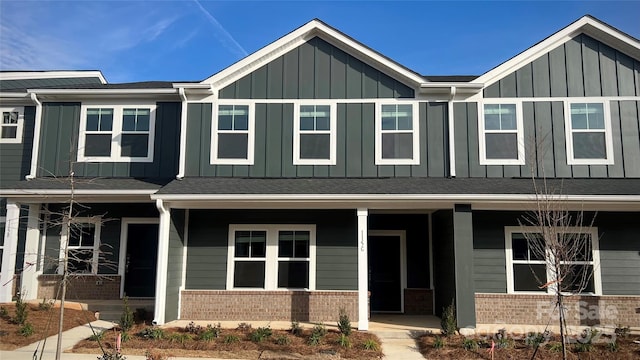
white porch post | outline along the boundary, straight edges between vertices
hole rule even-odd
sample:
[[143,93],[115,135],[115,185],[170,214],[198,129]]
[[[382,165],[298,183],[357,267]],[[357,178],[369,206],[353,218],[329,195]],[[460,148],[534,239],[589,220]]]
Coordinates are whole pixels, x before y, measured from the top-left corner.
[[168,263],[168,256],[169,234],[171,218],[170,217],[170,208],[164,204],[162,200],[156,199],[156,205],[160,214],[157,261],[156,290],[154,313],[154,323],[160,325],[164,324],[165,320],[166,290]]
[[15,272],[16,257],[17,253],[18,233],[20,207],[14,202],[7,199],[5,223],[4,242],[2,257],[2,262],[0,274],[0,303],[11,302],[12,300],[12,291]]
[[368,209],[357,209],[358,227],[358,330],[368,330],[369,320],[368,322],[369,310],[368,287]]
[[38,265],[38,254],[40,242],[40,230],[39,226],[40,204],[30,204],[29,209],[26,238],[24,258],[23,269],[21,279],[21,296],[26,300],[37,299],[38,283],[38,273],[37,269]]

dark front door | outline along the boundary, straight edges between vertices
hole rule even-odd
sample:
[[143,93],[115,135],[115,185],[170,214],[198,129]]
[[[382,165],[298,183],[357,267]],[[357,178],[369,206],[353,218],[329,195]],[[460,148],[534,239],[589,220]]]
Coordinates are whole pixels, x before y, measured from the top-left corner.
[[133,297],[155,297],[155,289],[158,241],[158,224],[128,224],[127,237],[127,248],[125,268],[125,282],[124,291],[126,296]]
[[370,308],[371,312],[401,312],[401,291],[400,240],[400,236],[370,236],[368,247],[369,289],[371,293],[370,302]]

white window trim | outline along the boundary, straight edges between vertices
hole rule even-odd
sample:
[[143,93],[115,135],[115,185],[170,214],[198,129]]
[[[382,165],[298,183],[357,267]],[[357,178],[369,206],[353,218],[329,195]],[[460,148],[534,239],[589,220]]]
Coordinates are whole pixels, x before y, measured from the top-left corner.
[[[24,107],[0,107],[0,113],[7,112],[18,112],[18,122],[16,126],[17,127],[16,134],[16,138],[0,138],[0,143],[13,144],[17,144],[22,143],[23,139],[24,119]],[[15,125],[6,125],[0,122],[0,131],[4,126],[13,127]]]
[[[288,224],[276,225],[254,224],[256,225],[244,224],[229,224],[228,240],[227,277],[226,290],[250,291],[263,290],[267,291],[278,290],[304,290],[311,291],[315,290],[316,276],[316,225],[294,225]],[[309,288],[305,289],[277,288],[278,274],[278,231],[307,231],[310,233],[309,256]],[[265,288],[234,288],[235,243],[235,231],[266,231],[265,272]],[[242,258],[243,262],[245,260],[251,261],[250,258]]]
[[[546,264],[546,260],[528,261],[513,261],[512,236],[513,233],[540,233],[540,228],[532,226],[523,227],[519,226],[507,226],[505,229],[505,246],[506,266],[507,288],[507,293],[512,294],[552,294],[552,287],[548,287],[546,292],[544,291],[535,292],[529,291],[514,291],[514,280],[513,265],[519,263]],[[558,231],[558,233],[571,233],[590,234],[592,242],[592,261],[582,262],[571,262],[576,263],[592,264],[593,268],[594,293],[583,292],[579,295],[586,296],[591,295],[602,296],[602,284],[600,267],[599,236],[597,227],[566,227]],[[551,269],[547,268],[547,278],[549,278]]]
[[[212,104],[211,141],[210,160],[210,164],[249,165],[254,165],[255,129],[255,102],[243,101],[225,100]],[[222,159],[218,158],[218,114],[219,106],[223,106],[225,105],[243,105],[248,106],[248,138],[247,159]]]
[[[478,101],[478,115],[479,161],[480,165],[525,165],[526,161],[525,154],[524,127],[522,104],[522,101],[517,101],[497,98],[495,99],[485,99],[482,101]],[[517,145],[518,159],[487,159],[486,154],[486,133],[507,133],[507,131],[485,130],[484,105],[487,104],[494,104],[507,105],[514,104],[516,107]]]
[[[419,123],[419,102],[416,101],[388,100],[376,101],[375,118],[375,165],[420,165],[420,147],[419,136],[420,132]],[[408,104],[412,105],[412,121],[413,151],[412,149],[413,158],[409,159],[383,159],[382,154],[382,105],[401,105],[403,104]]]
[[[100,216],[96,216],[92,217],[79,217],[72,220],[73,224],[93,224],[95,228],[94,235],[93,248],[92,269],[91,273],[74,273],[74,276],[79,275],[94,275],[98,274],[99,266],[99,258],[100,236],[102,220]],[[62,260],[65,256],[65,247],[67,247],[69,234],[67,226],[63,226],[63,230],[61,234],[59,257]],[[89,246],[74,247],[68,249],[70,250],[84,248],[89,248]],[[63,274],[64,269],[60,266],[58,268],[58,274]]]
[[[81,109],[77,161],[82,162],[153,162],[155,137],[155,121],[157,106],[155,103],[142,104],[138,103],[124,104],[115,104],[103,102],[97,102],[95,103],[83,103]],[[121,156],[121,137],[123,133],[122,127],[123,121],[123,110],[126,108],[150,108],[149,139],[147,153],[147,157],[135,157]],[[85,156],[84,152],[86,140],[86,122],[87,108],[108,108],[113,109],[113,121],[111,134],[112,138],[111,143],[111,156]]]
[[[294,103],[294,120],[293,125],[294,129],[293,140],[293,165],[336,165],[337,131],[337,102],[315,101],[311,100],[309,101],[302,101]],[[306,105],[325,105],[330,107],[330,131],[300,131],[300,107]],[[325,134],[327,133],[330,135],[330,154],[329,159],[300,159],[300,134]]]
[[[564,101],[565,131],[566,142],[567,162],[568,165],[609,165],[614,164],[614,157],[612,133],[611,119],[610,104],[610,100],[587,98],[574,98]],[[606,157],[603,159],[577,159],[574,157],[573,144],[573,130],[571,120],[570,106],[575,103],[598,103],[603,104],[605,141],[605,147]],[[581,132],[589,132],[584,130],[578,130]]]

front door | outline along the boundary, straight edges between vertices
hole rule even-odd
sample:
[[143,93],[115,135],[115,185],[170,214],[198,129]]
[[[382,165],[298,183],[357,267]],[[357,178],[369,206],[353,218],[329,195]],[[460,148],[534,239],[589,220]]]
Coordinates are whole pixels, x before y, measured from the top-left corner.
[[379,236],[373,235],[369,236],[368,253],[369,289],[371,293],[370,298],[370,312],[402,312],[401,299],[401,237],[396,235],[390,236]]
[[155,290],[158,241],[158,224],[140,224],[132,223],[127,225],[127,249],[125,263],[124,290],[125,296],[134,297],[155,297]]

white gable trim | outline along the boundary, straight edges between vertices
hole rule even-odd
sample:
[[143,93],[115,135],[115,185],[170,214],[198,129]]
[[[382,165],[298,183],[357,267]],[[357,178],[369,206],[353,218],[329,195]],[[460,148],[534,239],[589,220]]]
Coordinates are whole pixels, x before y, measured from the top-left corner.
[[407,69],[395,62],[387,58],[316,19],[306,24],[221,71],[202,81],[216,88],[221,88],[259,68],[316,36],[343,50],[349,54],[385,72],[389,75],[405,81],[408,85],[412,85],[417,89],[422,83],[427,82],[422,76]]
[[587,35],[635,58],[640,60],[640,41],[589,16],[583,16],[583,17],[557,32],[533,46],[507,61],[501,64],[474,80],[477,83],[483,83],[487,87],[492,84],[525,65],[533,61],[582,33]]

